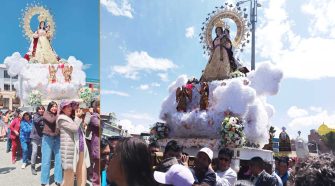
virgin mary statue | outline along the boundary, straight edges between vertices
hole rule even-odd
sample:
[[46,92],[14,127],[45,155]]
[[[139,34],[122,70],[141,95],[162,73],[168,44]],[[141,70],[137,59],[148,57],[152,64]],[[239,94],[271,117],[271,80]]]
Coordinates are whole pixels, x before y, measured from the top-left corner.
[[215,29],[216,37],[213,41],[211,46],[210,47],[211,51],[211,55],[200,80],[200,81],[204,82],[208,81],[219,80],[227,79],[228,78],[230,73],[237,69],[233,56],[232,48],[232,44],[229,35],[229,31],[230,30],[226,29],[224,31],[222,27],[216,27]]
[[46,17],[41,14],[38,18],[39,22],[39,26],[36,32],[34,33],[32,37],[32,41],[28,52],[25,54],[24,58],[28,60],[29,61],[37,61],[38,63],[47,64],[53,64],[58,63],[59,59],[57,55],[51,46],[50,42],[51,36],[50,31],[49,33],[50,27],[46,25]]

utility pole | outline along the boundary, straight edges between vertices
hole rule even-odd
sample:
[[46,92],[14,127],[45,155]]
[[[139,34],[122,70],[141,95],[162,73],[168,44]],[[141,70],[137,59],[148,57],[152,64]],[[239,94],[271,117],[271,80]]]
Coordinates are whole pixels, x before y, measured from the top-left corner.
[[237,2],[237,6],[246,2],[250,1],[250,22],[252,27],[251,30],[252,34],[251,49],[251,70],[255,70],[255,33],[256,29],[257,15],[257,7],[261,7],[261,4],[257,3],[257,0],[243,0],[245,1],[241,1]]

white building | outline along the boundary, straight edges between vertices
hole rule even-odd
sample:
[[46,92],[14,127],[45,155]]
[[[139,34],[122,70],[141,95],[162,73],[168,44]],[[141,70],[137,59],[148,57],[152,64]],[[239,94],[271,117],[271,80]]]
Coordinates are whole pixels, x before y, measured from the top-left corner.
[[13,84],[18,81],[18,77],[10,77],[8,74],[7,69],[5,64],[0,64],[0,109],[11,109],[16,108],[20,106],[20,102],[16,95],[16,91]]

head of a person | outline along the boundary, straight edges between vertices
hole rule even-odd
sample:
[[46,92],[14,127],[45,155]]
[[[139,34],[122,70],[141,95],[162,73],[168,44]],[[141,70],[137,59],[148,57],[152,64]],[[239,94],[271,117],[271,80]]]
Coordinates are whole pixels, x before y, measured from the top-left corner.
[[265,161],[264,164],[264,169],[267,173],[271,175],[272,174],[274,170],[272,169],[274,168],[271,162],[269,162]]
[[107,166],[110,159],[110,151],[109,144],[108,140],[107,140],[103,138],[102,138],[100,142],[100,159],[101,157],[100,165],[100,169],[102,170],[106,168],[106,164]]
[[198,152],[195,161],[195,167],[196,169],[204,172],[208,170],[210,164],[211,164],[213,157],[213,151],[210,149],[206,147],[204,147]]
[[163,172],[155,171],[154,174],[154,178],[157,182],[165,185],[182,186],[191,186],[194,182],[195,181],[192,173],[189,168],[179,164],[175,164],[171,166],[167,172]]
[[58,110],[58,106],[56,102],[55,101],[51,101],[48,105],[47,107],[47,111],[51,113],[56,115]]
[[326,153],[327,154],[322,154],[317,157],[310,157],[305,161],[301,162],[299,165],[300,167],[298,171],[296,172],[295,177],[295,185],[297,186],[314,185],[326,186],[331,185],[335,185],[335,159],[334,155]]
[[288,164],[289,162],[289,167],[292,168],[295,166],[295,160],[292,158],[290,158]]
[[280,157],[274,157],[275,161],[275,169],[278,170],[279,166],[280,159],[278,158]]
[[60,104],[60,114],[63,114],[69,117],[72,117],[73,111],[73,105],[71,101],[67,100],[62,100],[62,102]]
[[228,37],[230,33],[229,29],[225,28],[227,29],[224,29],[223,34],[227,35]]
[[149,147],[149,150],[151,153],[160,152],[160,147],[158,143],[159,142],[153,141],[155,142],[150,143],[148,147]]
[[258,157],[255,157],[251,158],[250,163],[250,170],[252,174],[252,175],[256,176],[261,172],[264,170],[264,162],[262,158],[257,156]]
[[45,21],[41,21],[39,24],[39,29],[45,29]]
[[216,27],[215,30],[216,35],[219,36],[223,34],[223,28],[221,27]]
[[177,141],[173,140],[172,140],[168,142],[165,147],[164,153],[164,157],[165,159],[167,158],[176,157],[178,161],[179,160],[180,160],[182,156],[183,148],[181,145],[179,145]]
[[29,122],[31,119],[31,114],[30,116],[29,112],[24,112],[22,117],[24,121],[25,121]]
[[39,105],[41,106],[36,107],[36,113],[37,113],[42,116],[44,114],[45,108],[43,105]]
[[121,137],[115,136],[113,137],[109,137],[108,140],[109,145],[110,149],[110,152],[113,153],[114,153],[118,143],[122,140]]
[[92,109],[93,107],[94,112],[101,114],[100,113],[100,100],[94,100],[91,105]]
[[282,159],[279,163],[279,165],[278,170],[280,175],[284,175],[288,170],[288,162],[284,159]]
[[119,142],[113,155],[109,163],[107,171],[107,176],[109,181],[118,185],[153,185],[154,183],[152,162],[151,158],[151,154],[148,148],[146,143],[142,140],[135,138],[126,138]]
[[220,149],[220,150],[218,154],[218,166],[219,170],[224,171],[230,168],[231,160],[233,156],[233,152],[234,153],[231,149],[227,148],[224,148]]

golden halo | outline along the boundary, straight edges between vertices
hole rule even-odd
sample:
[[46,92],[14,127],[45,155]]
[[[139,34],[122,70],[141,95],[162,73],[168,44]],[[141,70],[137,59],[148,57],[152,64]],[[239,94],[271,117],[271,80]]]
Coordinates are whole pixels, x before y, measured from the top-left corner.
[[39,21],[43,19],[44,20],[47,22],[50,27],[49,34],[50,32],[51,38],[54,36],[55,32],[55,28],[56,26],[52,15],[49,10],[41,6],[35,6],[37,5],[26,8],[26,10],[23,14],[23,19],[22,17],[21,25],[23,29],[24,36],[29,40],[31,40],[32,37],[34,32],[31,28],[30,25],[31,20],[33,16],[38,14],[39,15],[38,20],[39,18]]
[[240,14],[232,10],[226,10],[222,11],[213,16],[209,22],[208,21],[207,27],[205,31],[206,43],[210,47],[213,41],[212,34],[212,28],[213,30],[214,26],[218,24],[218,22],[222,22],[223,19],[231,19],[235,23],[237,27],[237,31],[236,35],[234,39],[232,39],[232,43],[235,48],[238,48],[244,38],[244,36],[247,31],[247,30],[245,27],[245,21]]
[[227,6],[216,7],[217,9],[208,14],[208,16],[203,24],[202,28],[203,32],[199,34],[201,42],[204,45],[203,48],[205,51],[204,53],[210,54],[209,48],[211,48],[213,40],[212,34],[213,30],[218,26],[224,27],[222,29],[229,28],[229,24],[228,26],[226,19],[232,20],[235,24],[237,28],[236,34],[235,38],[231,38],[232,44],[235,50],[240,49],[242,52],[242,48],[245,47],[246,43],[250,43],[247,39],[249,36],[249,24],[246,18],[247,15],[242,11],[240,7],[235,7],[232,5]]

